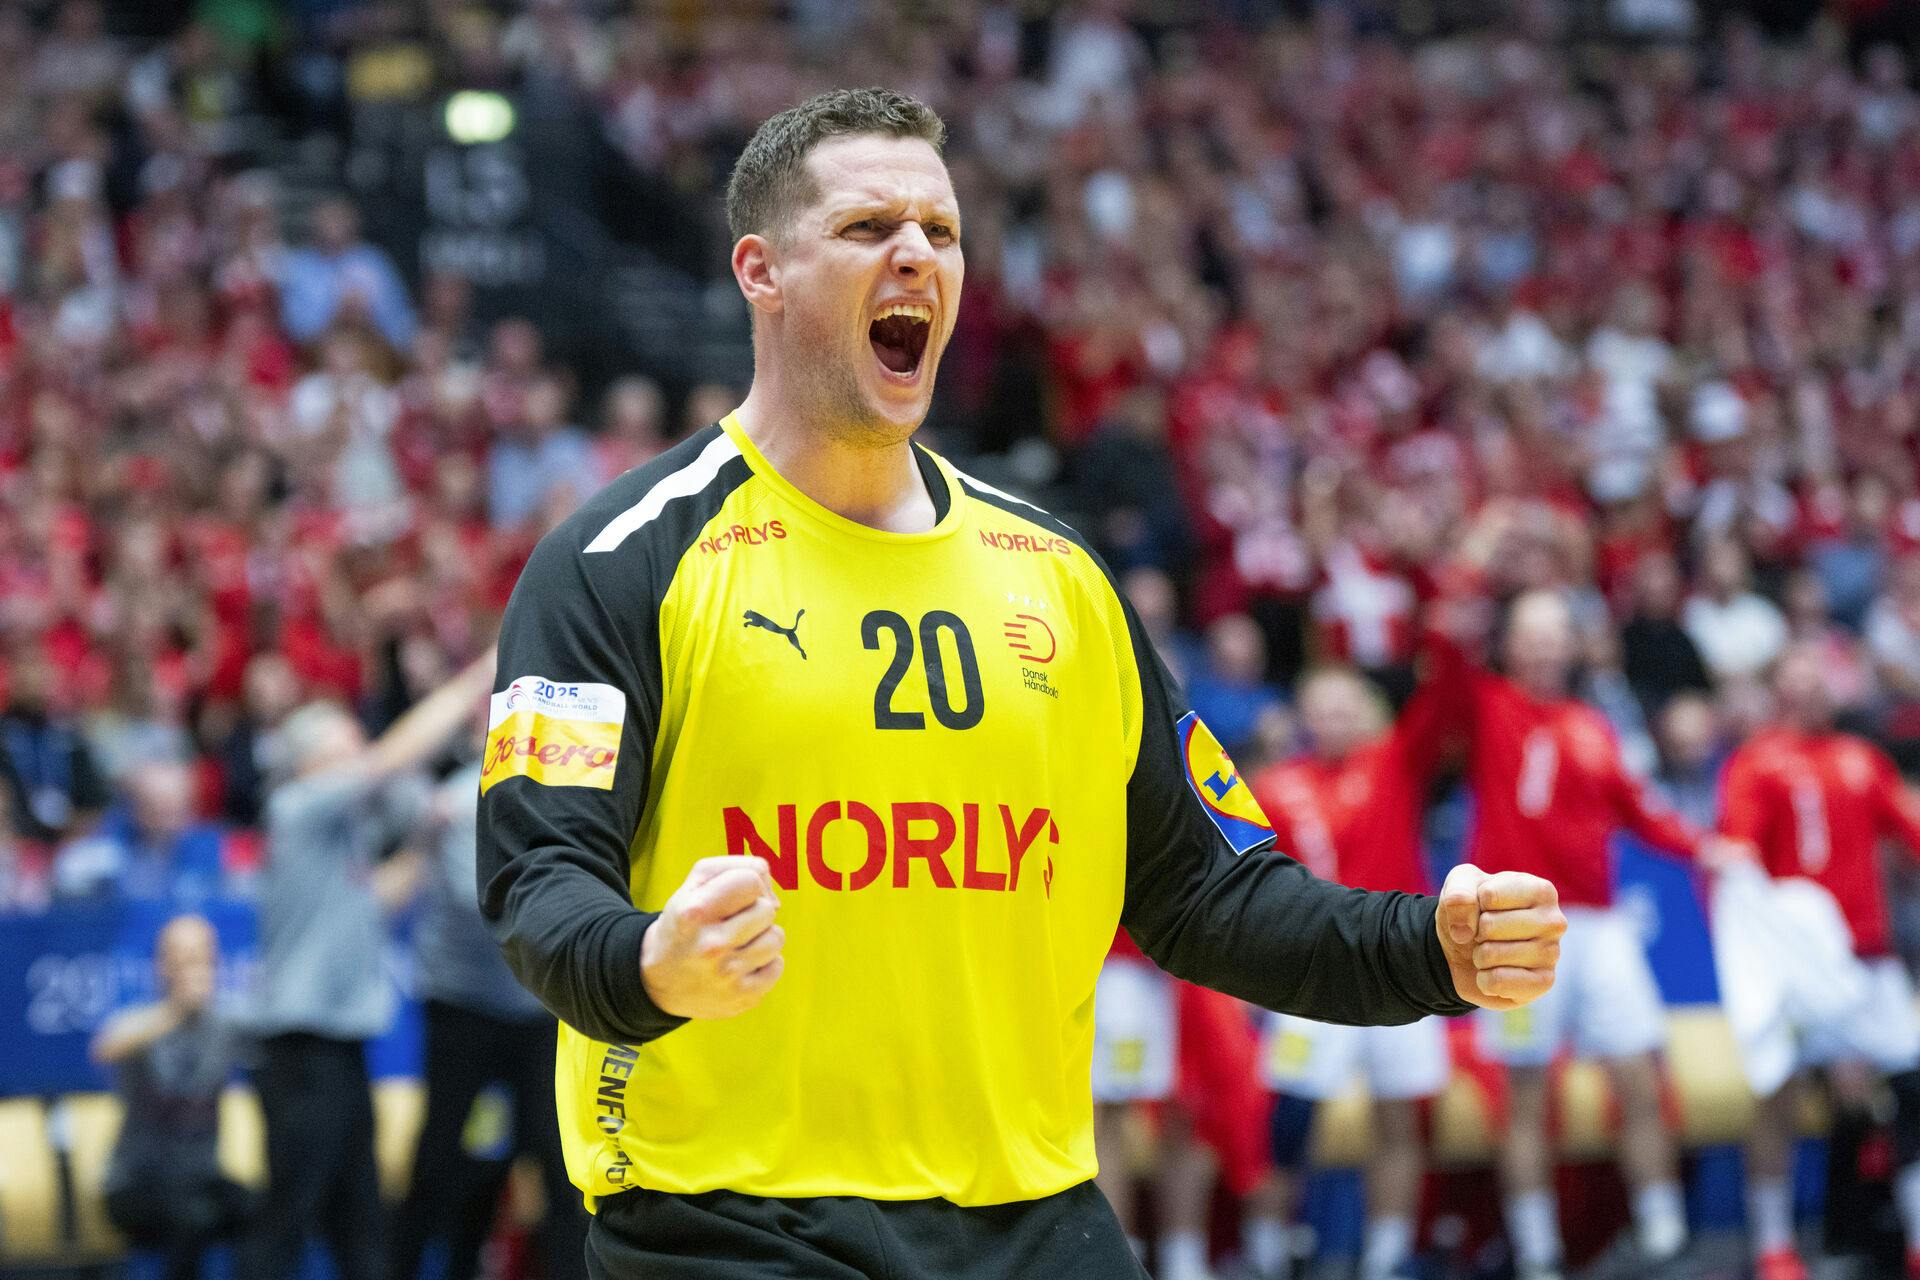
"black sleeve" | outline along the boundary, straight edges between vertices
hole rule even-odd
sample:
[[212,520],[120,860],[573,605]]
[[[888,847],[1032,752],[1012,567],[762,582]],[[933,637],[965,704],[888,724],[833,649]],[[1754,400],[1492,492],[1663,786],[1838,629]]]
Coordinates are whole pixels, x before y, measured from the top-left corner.
[[[636,1045],[659,1037],[685,1021],[659,1010],[643,988],[640,965],[642,938],[657,915],[634,908],[629,894],[629,848],[642,811],[660,706],[657,613],[646,615],[644,590],[623,597],[610,609],[563,526],[541,542],[519,579],[503,619],[496,684],[501,693],[521,678],[610,685],[626,698],[609,789],[588,785],[552,785],[527,776],[484,777],[478,816],[477,875],[481,909],[516,976],[554,1015],[595,1040]],[[501,748],[490,732],[487,767]]]
[[1407,1023],[1429,1014],[1455,1015],[1474,1007],[1457,997],[1435,927],[1436,899],[1413,894],[1365,892],[1319,880],[1294,860],[1273,851],[1271,834],[1240,855],[1201,803],[1189,778],[1185,744],[1175,729],[1185,711],[1183,699],[1128,607],[1127,615],[1142,685],[1140,752],[1128,788],[1127,882],[1122,922],[1142,951],[1173,975],[1279,1011],[1330,1023],[1377,1025]]

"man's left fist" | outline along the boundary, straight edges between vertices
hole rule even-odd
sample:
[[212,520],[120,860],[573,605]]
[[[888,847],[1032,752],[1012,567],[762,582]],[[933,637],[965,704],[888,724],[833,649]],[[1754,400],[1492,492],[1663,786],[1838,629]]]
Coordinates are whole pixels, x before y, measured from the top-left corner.
[[1436,916],[1436,928],[1459,996],[1470,1003],[1495,1010],[1512,1009],[1529,1003],[1551,989],[1566,923],[1555,887],[1545,879],[1518,871],[1489,874],[1470,864],[1455,866],[1444,883]]

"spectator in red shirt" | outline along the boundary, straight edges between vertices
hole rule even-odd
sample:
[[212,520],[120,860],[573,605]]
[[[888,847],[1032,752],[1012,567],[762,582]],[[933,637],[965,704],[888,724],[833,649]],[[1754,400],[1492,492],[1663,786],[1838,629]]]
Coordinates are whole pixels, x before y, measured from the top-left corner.
[[[1432,669],[1394,725],[1379,690],[1349,667],[1326,667],[1310,673],[1301,682],[1298,702],[1309,753],[1265,769],[1251,780],[1255,797],[1276,828],[1276,849],[1305,863],[1318,876],[1369,890],[1431,891],[1419,852],[1420,823],[1428,788],[1460,713],[1465,684],[1457,650],[1435,645]],[[1367,1179],[1368,1213],[1360,1280],[1388,1280],[1412,1264],[1423,1164],[1418,1105],[1443,1091],[1452,1069],[1444,1029],[1438,1019],[1382,1028],[1337,1027],[1274,1014],[1268,1021],[1267,1082],[1278,1091],[1274,1120],[1276,1179],[1263,1215],[1279,1223],[1291,1216],[1305,1162],[1314,1104],[1338,1096],[1356,1072],[1364,1072],[1374,1102]],[[1249,1258],[1263,1275],[1277,1270],[1276,1261],[1260,1256],[1261,1231],[1248,1231]]]
[[[1819,648],[1799,644],[1782,657],[1774,677],[1776,721],[1737,750],[1727,767],[1721,821],[1724,832],[1757,845],[1765,869],[1775,877],[1809,877],[1825,887],[1837,902],[1871,978],[1869,999],[1836,1027],[1813,1029],[1800,1040],[1800,1066],[1807,1068],[1864,1060],[1888,1078],[1896,1101],[1896,1197],[1908,1245],[1907,1276],[1920,1278],[1920,1017],[1916,1017],[1912,984],[1903,963],[1892,954],[1892,930],[1877,849],[1882,836],[1897,839],[1912,856],[1920,856],[1920,808],[1887,755],[1862,738],[1835,730],[1829,677]],[[1804,1280],[1808,1273],[1793,1243],[1790,1178],[1799,1096],[1796,1079],[1759,1104],[1748,1148],[1749,1206],[1759,1280]],[[1843,1072],[1835,1075],[1839,1105],[1864,1109],[1872,1091]]]
[[1469,678],[1470,778],[1476,814],[1467,860],[1485,868],[1526,871],[1550,877],[1560,889],[1569,922],[1557,986],[1530,1009],[1478,1019],[1482,1052],[1508,1069],[1509,1115],[1501,1153],[1508,1226],[1523,1280],[1540,1280],[1560,1274],[1562,1249],[1551,1185],[1551,1143],[1547,1128],[1548,1068],[1567,1042],[1577,1055],[1602,1061],[1622,1110],[1621,1163],[1632,1193],[1636,1245],[1644,1266],[1667,1263],[1685,1247],[1687,1227],[1672,1141],[1664,1125],[1656,1052],[1665,1042],[1665,1011],[1634,924],[1613,908],[1609,840],[1617,829],[1631,832],[1656,848],[1689,857],[1724,854],[1688,824],[1654,804],[1623,764],[1618,744],[1601,713],[1567,695],[1577,650],[1570,608],[1557,593],[1531,592],[1513,603],[1504,640],[1506,676],[1478,671]]

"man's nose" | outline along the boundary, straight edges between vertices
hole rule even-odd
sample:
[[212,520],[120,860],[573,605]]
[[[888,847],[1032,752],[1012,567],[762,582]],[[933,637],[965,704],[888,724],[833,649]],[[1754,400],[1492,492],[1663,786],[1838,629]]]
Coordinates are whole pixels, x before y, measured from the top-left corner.
[[891,265],[898,274],[911,278],[932,273],[936,259],[933,247],[919,223],[910,221],[903,224],[895,238]]

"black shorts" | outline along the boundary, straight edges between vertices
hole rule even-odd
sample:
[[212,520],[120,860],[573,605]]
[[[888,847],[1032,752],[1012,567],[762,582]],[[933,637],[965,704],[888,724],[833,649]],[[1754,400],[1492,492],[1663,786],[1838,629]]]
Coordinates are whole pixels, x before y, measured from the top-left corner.
[[846,1197],[770,1199],[719,1191],[684,1196],[647,1190],[627,1191],[601,1202],[588,1236],[587,1261],[590,1280],[759,1280],[772,1277],[841,1280],[1147,1280],[1103,1194],[1090,1181],[1041,1200],[966,1209],[944,1200],[878,1201]]

